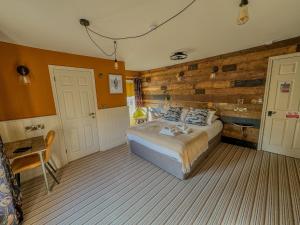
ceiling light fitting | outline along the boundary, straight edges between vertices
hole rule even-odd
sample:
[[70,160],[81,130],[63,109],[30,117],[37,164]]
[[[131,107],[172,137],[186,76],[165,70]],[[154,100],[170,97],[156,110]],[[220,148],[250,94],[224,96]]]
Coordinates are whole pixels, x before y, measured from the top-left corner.
[[241,0],[241,2],[239,6],[239,13],[238,17],[237,22],[238,25],[242,25],[248,22],[249,20],[248,4],[249,4],[248,0]]
[[173,60],[182,60],[187,58],[187,54],[183,52],[176,52],[170,56],[170,59]]

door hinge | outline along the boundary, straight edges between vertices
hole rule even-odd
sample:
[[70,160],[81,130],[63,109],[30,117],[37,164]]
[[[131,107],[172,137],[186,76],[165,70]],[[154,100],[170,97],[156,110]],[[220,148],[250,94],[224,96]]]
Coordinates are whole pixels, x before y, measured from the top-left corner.
[[54,80],[56,83],[56,77],[54,75]]
[[68,152],[66,148],[65,150],[66,154]]

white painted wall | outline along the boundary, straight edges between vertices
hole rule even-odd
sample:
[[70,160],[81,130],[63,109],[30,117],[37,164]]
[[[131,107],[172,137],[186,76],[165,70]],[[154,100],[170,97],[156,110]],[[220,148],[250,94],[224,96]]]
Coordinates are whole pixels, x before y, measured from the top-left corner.
[[119,145],[126,143],[126,130],[129,126],[130,122],[129,115],[129,110],[127,106],[122,106],[124,107],[120,107],[105,109],[99,109],[97,113],[97,119],[98,123],[99,135],[100,151],[104,151]]
[[[56,168],[60,168],[67,163],[67,159],[65,151],[63,136],[61,127],[60,122],[57,116],[46,116],[42,117],[38,117],[34,118],[24,119],[5,121],[0,122],[0,134],[4,142],[9,142],[42,135],[45,136],[50,129],[56,131],[56,137],[53,145],[51,161]],[[22,173],[21,177],[22,181],[28,180],[32,178],[41,174],[41,168],[35,168],[37,169],[30,170]],[[31,131],[25,131],[26,126],[36,125],[38,124],[44,124],[45,128],[41,130]]]
[[[45,136],[49,130],[55,130],[57,134],[53,146],[51,160],[55,167],[60,168],[68,163],[66,153],[62,129],[60,121],[58,116],[43,116],[45,117],[40,117],[25,119],[13,120],[0,122],[0,134],[4,142],[4,143],[41,135]],[[99,109],[97,112],[97,117],[100,148],[101,151],[107,150],[116,146],[126,143],[126,130],[129,126],[129,111],[127,106],[121,107],[106,109]],[[41,167],[22,173],[21,178],[23,182],[41,174]],[[31,131],[25,132],[25,126],[37,125],[38,124],[44,124],[45,126],[44,130]]]

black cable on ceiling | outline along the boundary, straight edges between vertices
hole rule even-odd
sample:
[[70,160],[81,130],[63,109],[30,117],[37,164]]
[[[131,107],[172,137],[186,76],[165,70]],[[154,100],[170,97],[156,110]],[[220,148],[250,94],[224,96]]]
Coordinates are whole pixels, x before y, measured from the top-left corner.
[[152,29],[143,33],[136,35],[131,36],[117,37],[108,36],[95,31],[88,27],[87,28],[89,31],[103,38],[104,38],[116,41],[119,40],[133,39],[142,37],[156,30],[164,25],[175,18],[181,14],[185,11],[196,2],[196,0],[192,0],[191,2],[178,12],[174,15],[170,17],[164,21],[162,22]]
[[[95,31],[89,27],[90,24],[88,20],[84,19],[80,19],[80,24],[84,26],[87,34],[89,38],[92,42],[97,48],[99,50],[105,55],[109,57],[114,56],[115,56],[115,60],[116,62],[117,48],[117,41],[120,40],[125,40],[139,38],[147,35],[161,27],[170,21],[174,19],[185,11],[190,7],[197,1],[193,0],[182,9],[174,15],[165,20],[156,26],[152,29],[143,33],[137,35],[118,37],[114,37],[105,35]],[[97,43],[92,37],[90,33],[90,32],[101,37],[106,39],[113,40],[114,42],[114,49],[112,53],[107,53],[104,49],[100,47]]]

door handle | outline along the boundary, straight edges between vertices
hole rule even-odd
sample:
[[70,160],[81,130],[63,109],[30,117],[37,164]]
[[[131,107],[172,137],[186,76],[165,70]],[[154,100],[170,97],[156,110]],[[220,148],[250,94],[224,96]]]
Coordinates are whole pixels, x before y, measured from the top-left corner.
[[89,117],[90,116],[93,118],[95,118],[95,115],[97,114],[93,113],[89,113]]
[[274,114],[276,114],[276,111],[268,111],[268,115],[269,117],[273,115]]

